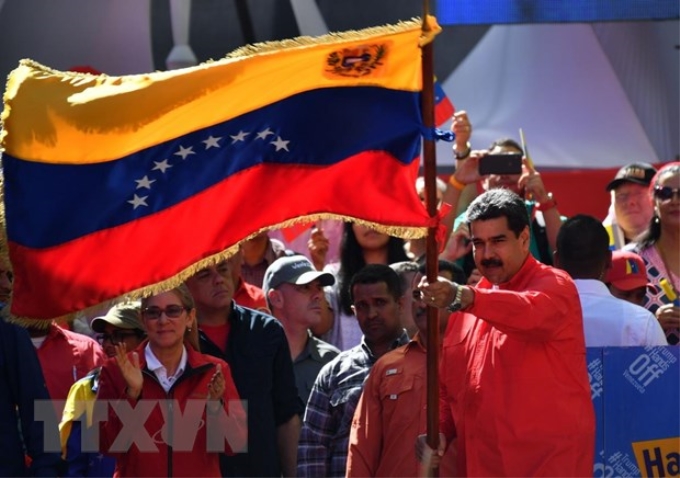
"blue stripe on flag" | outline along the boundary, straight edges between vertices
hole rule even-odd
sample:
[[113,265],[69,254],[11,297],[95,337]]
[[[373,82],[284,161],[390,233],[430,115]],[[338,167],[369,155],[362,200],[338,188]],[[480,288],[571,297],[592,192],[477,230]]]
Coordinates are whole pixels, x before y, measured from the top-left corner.
[[365,151],[385,150],[407,165],[416,157],[420,149],[419,93],[372,87],[320,89],[302,93],[233,119],[186,135],[114,161],[90,164],[52,164],[24,161],[5,154],[3,160],[5,175],[14,179],[4,185],[8,239],[24,246],[38,248],[54,246],[100,230],[124,224],[170,207],[239,172],[262,163],[278,163],[295,165],[328,166]]

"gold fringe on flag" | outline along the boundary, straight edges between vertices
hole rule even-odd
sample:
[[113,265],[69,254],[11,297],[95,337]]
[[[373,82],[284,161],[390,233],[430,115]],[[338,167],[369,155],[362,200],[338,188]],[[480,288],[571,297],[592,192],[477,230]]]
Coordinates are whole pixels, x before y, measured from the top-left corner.
[[[114,305],[123,302],[136,300],[165,292],[179,286],[199,271],[228,259],[239,251],[240,244],[262,233],[272,230],[285,228],[304,223],[311,223],[328,219],[350,222],[369,227],[379,232],[408,240],[422,238],[427,235],[427,228],[420,227],[390,226],[349,216],[327,213],[320,213],[302,216],[278,224],[262,228],[221,252],[205,258],[195,263],[173,276],[165,280],[130,292],[91,307],[52,319],[57,323],[69,323],[81,317],[92,317],[100,314],[103,308],[107,310]],[[46,329],[52,321],[9,315],[11,300],[0,313],[8,321],[24,326],[32,326]],[[3,264],[9,264],[7,257],[7,241],[4,227],[0,239],[0,258]],[[4,224],[4,201],[0,207],[0,222]]]
[[[276,41],[262,42],[241,47],[226,55],[226,59],[239,58],[277,52],[302,47],[317,45],[329,45],[356,40],[365,40],[371,37],[382,37],[394,34],[423,28],[423,22],[421,18],[415,17],[410,20],[397,22],[399,23],[373,27],[369,27],[364,29],[330,33],[316,37],[304,36]],[[422,45],[432,42],[441,29],[434,16],[427,16],[426,20],[430,30],[424,31],[420,43]]]

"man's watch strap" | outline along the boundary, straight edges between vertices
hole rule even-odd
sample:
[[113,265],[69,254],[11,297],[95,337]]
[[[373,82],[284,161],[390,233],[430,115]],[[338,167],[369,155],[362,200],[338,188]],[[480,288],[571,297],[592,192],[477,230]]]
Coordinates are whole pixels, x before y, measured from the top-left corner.
[[460,285],[456,285],[456,293],[453,301],[447,308],[448,311],[452,312],[456,312],[462,309],[462,286]]

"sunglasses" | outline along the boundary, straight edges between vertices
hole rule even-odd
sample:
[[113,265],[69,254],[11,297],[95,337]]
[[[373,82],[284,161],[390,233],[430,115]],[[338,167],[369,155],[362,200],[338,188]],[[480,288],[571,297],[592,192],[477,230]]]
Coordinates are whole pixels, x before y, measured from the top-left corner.
[[680,188],[673,188],[666,186],[660,187],[662,186],[656,186],[654,189],[654,197],[662,201],[667,201],[671,200],[674,196],[678,196],[680,199]]
[[173,319],[175,318],[179,318],[184,311],[189,309],[185,307],[180,305],[170,305],[163,309],[154,306],[145,308],[141,312],[142,318],[149,320],[155,320],[159,319],[164,314],[169,318]]
[[97,336],[97,340],[102,346],[106,341],[110,342],[115,345],[122,343],[127,337],[138,336],[140,335],[136,332],[115,331],[111,334],[104,333]]

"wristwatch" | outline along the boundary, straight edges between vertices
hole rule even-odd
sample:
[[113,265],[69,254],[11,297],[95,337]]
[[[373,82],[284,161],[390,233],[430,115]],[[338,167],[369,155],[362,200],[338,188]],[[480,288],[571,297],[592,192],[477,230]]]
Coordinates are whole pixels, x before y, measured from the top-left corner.
[[466,143],[466,148],[464,151],[460,152],[459,151],[455,149],[455,144],[453,148],[454,155],[456,160],[461,160],[465,159],[470,155],[471,151],[471,146],[469,142]]
[[456,293],[453,302],[446,308],[450,312],[456,312],[462,309],[462,286],[458,285],[456,285]]

